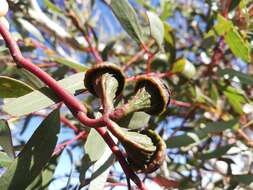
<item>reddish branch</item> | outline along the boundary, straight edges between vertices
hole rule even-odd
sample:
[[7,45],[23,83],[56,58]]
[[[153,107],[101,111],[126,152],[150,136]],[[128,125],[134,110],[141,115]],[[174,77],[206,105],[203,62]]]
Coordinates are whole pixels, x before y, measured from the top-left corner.
[[72,22],[75,26],[82,34],[87,42],[90,48],[90,51],[94,57],[97,63],[101,62],[103,61],[98,51],[93,45],[91,41],[91,39],[89,34],[90,29],[88,27],[88,32],[85,31],[84,27],[81,23],[81,22],[75,13],[71,10],[67,9],[68,15],[68,16],[72,21]]
[[96,127],[97,132],[101,135],[112,151],[117,157],[127,177],[134,181],[139,188],[143,190],[147,189],[144,184],[133,171],[128,165],[122,153],[109,134],[106,129],[98,126],[103,126],[107,124],[106,119],[102,117],[98,119],[91,119],[87,117],[86,113],[87,111],[83,104],[79,102],[76,98],[60,86],[58,85],[56,80],[55,80],[49,75],[31,62],[23,57],[17,44],[11,36],[9,32],[1,22],[0,24],[0,33],[4,39],[8,47],[13,58],[17,65],[31,72],[39,78],[55,92],[57,96],[61,99],[70,110],[72,112],[73,116],[86,126],[92,127]]
[[[71,129],[72,129],[76,132],[80,131],[79,130],[76,126],[69,121],[70,120],[63,116],[60,116],[60,121],[65,125]],[[37,116],[46,117],[47,115],[36,112],[31,115]]]
[[80,139],[83,139],[87,137],[87,132],[85,131],[83,131],[81,132],[72,139],[65,142],[61,144],[57,145],[57,146],[54,151],[52,156],[57,155],[67,146],[68,146]]

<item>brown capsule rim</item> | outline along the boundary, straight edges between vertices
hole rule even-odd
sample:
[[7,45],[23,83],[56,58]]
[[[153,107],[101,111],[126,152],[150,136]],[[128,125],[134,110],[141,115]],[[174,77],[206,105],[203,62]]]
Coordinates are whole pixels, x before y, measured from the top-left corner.
[[169,91],[165,85],[160,79],[156,77],[143,76],[139,78],[136,83],[135,90],[136,91],[144,86],[148,84],[149,86],[150,87],[154,89],[154,92],[159,92],[159,94],[155,94],[159,96],[159,100],[155,100],[156,103],[159,102],[159,105],[156,104],[156,105],[149,110],[146,110],[146,112],[152,115],[158,115],[164,112],[170,102],[170,95]]
[[97,96],[95,90],[93,86],[93,81],[100,75],[107,73],[114,75],[117,80],[119,84],[116,94],[116,96],[120,95],[124,88],[125,84],[125,77],[123,71],[116,65],[112,63],[105,62],[95,65],[91,68],[85,73],[84,84],[87,89],[93,94],[96,96]]
[[156,147],[156,151],[155,152],[151,157],[149,162],[141,164],[137,159],[135,163],[135,160],[131,158],[128,159],[128,160],[132,168],[138,173],[151,173],[158,169],[166,158],[166,145],[164,141],[157,133],[152,130],[148,129],[149,130],[144,130],[139,133],[141,133],[146,135],[150,137]]

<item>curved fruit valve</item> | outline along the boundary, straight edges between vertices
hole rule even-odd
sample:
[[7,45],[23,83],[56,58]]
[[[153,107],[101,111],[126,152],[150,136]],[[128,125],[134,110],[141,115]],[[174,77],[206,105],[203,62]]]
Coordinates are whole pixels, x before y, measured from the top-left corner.
[[144,130],[139,133],[131,132],[127,132],[125,133],[126,137],[126,140],[122,143],[125,149],[127,154],[127,158],[130,165],[133,169],[134,170],[139,173],[149,173],[153,172],[159,168],[165,159],[166,155],[166,145],[162,138],[156,133],[154,131],[150,130]]
[[95,65],[86,72],[84,80],[85,87],[94,95],[100,98],[104,107],[104,112],[109,112],[113,110],[114,109],[113,102],[114,98],[119,95],[120,95],[124,88],[125,82],[125,78],[123,73],[121,69],[117,66],[113,64],[105,62]]
[[150,97],[150,106],[147,108],[143,108],[142,110],[152,115],[158,115],[164,112],[166,109],[170,101],[170,96],[168,88],[165,85],[159,78],[153,77],[147,77],[143,76],[145,77],[140,77],[137,82],[135,88],[136,94],[141,93],[144,91],[148,93]]
[[125,77],[121,69],[116,65],[111,63],[105,62],[98,64],[95,65],[91,68],[85,73],[84,84],[85,86],[93,95],[98,96],[99,96],[96,91],[95,84],[97,83],[96,80],[97,80],[103,76],[105,74],[109,74],[117,80],[118,86],[116,92],[116,96],[118,96],[123,90],[125,83]]
[[111,119],[116,120],[136,111],[144,111],[149,114],[152,115],[158,115],[164,112],[166,109],[170,101],[170,95],[169,90],[166,86],[159,78],[153,77],[148,77],[144,76],[139,78],[136,83],[135,92],[136,92],[134,96],[132,97],[128,103],[123,105],[123,106],[118,107],[112,115],[110,115]]

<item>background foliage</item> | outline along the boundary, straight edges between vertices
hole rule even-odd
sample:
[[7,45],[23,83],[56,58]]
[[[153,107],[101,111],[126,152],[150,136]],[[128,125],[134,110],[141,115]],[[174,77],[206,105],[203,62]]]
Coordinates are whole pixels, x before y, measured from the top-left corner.
[[[165,112],[158,117],[152,117],[142,112],[133,115],[123,121],[119,122],[121,126],[130,129],[148,127],[157,130],[167,143],[167,160],[159,171],[148,175],[140,175],[146,180],[158,184],[161,188],[198,189],[251,189],[253,178],[252,152],[253,144],[252,122],[253,116],[252,88],[253,80],[253,56],[252,52],[253,40],[253,5],[251,0],[218,1],[202,0],[162,0],[158,1],[130,0],[72,0],[68,1],[54,0],[8,0],[10,9],[7,18],[12,34],[18,42],[24,56],[43,69],[57,80],[61,86],[77,96],[91,110],[99,110],[97,100],[84,91],[83,80],[85,70],[95,63],[93,47],[102,55],[103,60],[115,63],[121,66],[129,78],[124,96],[129,96],[136,76],[147,73],[161,77],[166,81],[171,91],[171,104]],[[0,153],[0,165],[1,169],[0,188],[5,189],[13,183],[20,183],[30,189],[80,189],[84,186],[88,189],[98,189],[103,187],[126,186],[125,177],[108,148],[96,133],[81,126],[63,105],[60,110],[51,111],[60,105],[53,91],[49,89],[34,75],[15,65],[3,40],[0,40],[0,55],[0,131],[0,144],[3,149]],[[141,44],[145,44],[151,51],[157,54],[146,54]],[[73,23],[73,15],[80,25]],[[69,158],[71,164],[66,164]],[[54,173],[57,166],[58,173]]]

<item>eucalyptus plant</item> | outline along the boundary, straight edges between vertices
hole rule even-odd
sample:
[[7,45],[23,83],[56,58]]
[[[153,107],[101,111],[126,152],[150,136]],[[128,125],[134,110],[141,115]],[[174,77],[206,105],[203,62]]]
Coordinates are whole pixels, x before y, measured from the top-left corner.
[[[33,189],[82,189],[97,190],[117,187],[127,189],[247,189],[253,189],[252,149],[253,145],[252,133],[253,117],[252,89],[253,37],[253,4],[251,0],[193,0],[71,0],[67,1],[45,0],[0,0],[0,190]],[[69,157],[70,163],[65,162]]]

